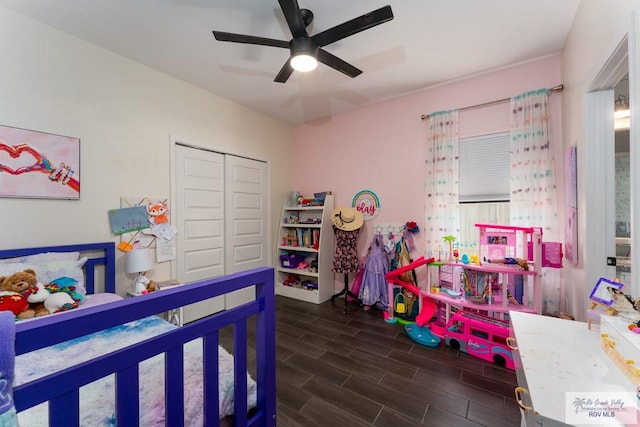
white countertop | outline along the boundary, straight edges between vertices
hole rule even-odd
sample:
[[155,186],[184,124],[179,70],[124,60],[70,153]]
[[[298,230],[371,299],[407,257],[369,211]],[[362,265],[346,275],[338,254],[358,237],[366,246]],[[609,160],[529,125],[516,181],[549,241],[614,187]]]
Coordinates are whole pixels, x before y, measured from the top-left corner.
[[635,387],[605,353],[601,346],[601,339],[599,331],[588,330],[586,323],[532,314],[510,311],[510,316],[529,391],[535,411],[546,418],[557,420],[565,420],[566,402],[565,392],[636,392]]

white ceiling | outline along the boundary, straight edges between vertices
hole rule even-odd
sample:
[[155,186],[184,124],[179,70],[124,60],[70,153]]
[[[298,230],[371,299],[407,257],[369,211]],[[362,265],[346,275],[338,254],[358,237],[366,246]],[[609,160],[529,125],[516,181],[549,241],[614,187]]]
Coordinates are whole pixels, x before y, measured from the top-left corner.
[[311,9],[315,16],[309,31],[312,35],[388,4],[392,7],[395,19],[324,47],[331,53],[363,70],[363,74],[352,79],[322,64],[314,72],[306,74],[295,72],[286,84],[274,83],[273,79],[290,55],[286,49],[215,41],[211,31],[216,30],[284,40],[292,38],[276,0],[0,0],[0,5],[219,95],[291,124],[313,121],[414,92],[427,87],[561,52],[580,0],[298,0],[300,7]]

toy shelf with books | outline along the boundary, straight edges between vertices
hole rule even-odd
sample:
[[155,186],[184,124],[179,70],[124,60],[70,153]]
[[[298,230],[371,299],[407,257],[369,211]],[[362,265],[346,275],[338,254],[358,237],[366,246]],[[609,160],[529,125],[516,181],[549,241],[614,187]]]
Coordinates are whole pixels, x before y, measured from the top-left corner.
[[333,275],[331,271],[331,256],[334,246],[334,237],[331,226],[330,215],[333,209],[333,195],[322,193],[313,198],[313,203],[306,202],[292,206],[289,198],[284,201],[280,220],[277,251],[278,255],[276,273],[276,294],[318,304],[329,299],[333,293]]
[[434,262],[429,265],[438,269],[437,281],[428,285],[427,289],[428,297],[438,302],[440,306],[438,320],[446,324],[452,313],[459,309],[473,310],[503,320],[508,320],[508,312],[512,310],[524,312],[542,314],[542,283],[541,266],[561,267],[562,254],[557,243],[542,243],[542,233],[541,228],[483,224],[476,224],[479,234],[478,249],[480,255],[471,257],[473,262],[464,263],[449,256],[441,262]]

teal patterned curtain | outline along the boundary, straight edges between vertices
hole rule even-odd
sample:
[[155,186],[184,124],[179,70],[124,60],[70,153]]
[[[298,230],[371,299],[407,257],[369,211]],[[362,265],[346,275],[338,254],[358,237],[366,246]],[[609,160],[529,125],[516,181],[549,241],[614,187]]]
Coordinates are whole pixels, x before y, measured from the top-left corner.
[[451,235],[460,237],[458,174],[459,148],[458,140],[459,132],[458,110],[436,112],[429,114],[427,138],[428,153],[426,162],[427,170],[426,191],[427,195],[426,218],[426,226],[427,250],[433,250],[443,245],[443,236]]
[[[510,134],[511,138],[511,164],[510,207],[511,225],[543,228],[543,241],[559,241],[559,232],[558,202],[557,198],[550,114],[548,104],[548,97],[551,92],[547,89],[540,89],[511,98]],[[544,304],[543,311],[550,313],[558,310],[560,275],[558,270],[545,269],[543,279],[544,287],[543,292]]]

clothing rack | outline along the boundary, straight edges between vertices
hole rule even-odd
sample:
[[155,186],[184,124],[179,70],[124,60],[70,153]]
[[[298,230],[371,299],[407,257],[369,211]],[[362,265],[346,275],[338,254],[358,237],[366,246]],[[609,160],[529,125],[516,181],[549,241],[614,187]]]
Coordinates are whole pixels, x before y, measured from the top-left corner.
[[[464,111],[481,108],[500,104],[511,101],[511,98],[504,98],[502,99],[496,100],[478,104],[473,105],[464,107],[457,109],[460,111]],[[552,92],[563,92],[563,83],[548,89]],[[421,120],[425,120],[429,118],[429,114],[421,115]]]
[[375,234],[381,234],[386,236],[390,233],[397,235],[401,235],[405,228],[405,224],[376,224],[373,229]]

